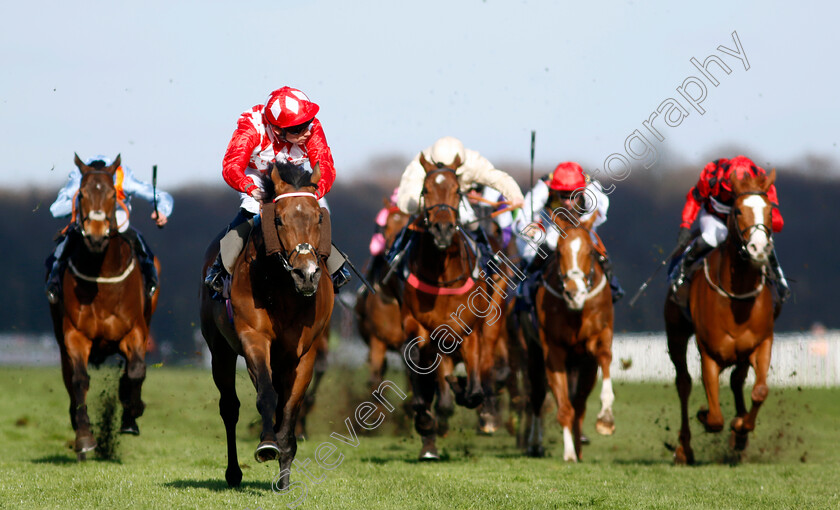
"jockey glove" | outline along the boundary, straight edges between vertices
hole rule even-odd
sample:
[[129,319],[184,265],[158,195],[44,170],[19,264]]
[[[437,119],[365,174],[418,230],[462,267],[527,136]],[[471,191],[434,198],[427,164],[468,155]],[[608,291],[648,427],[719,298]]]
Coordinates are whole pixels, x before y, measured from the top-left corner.
[[677,241],[677,245],[683,247],[687,246],[691,239],[691,232],[689,228],[685,227],[681,227],[679,231]]

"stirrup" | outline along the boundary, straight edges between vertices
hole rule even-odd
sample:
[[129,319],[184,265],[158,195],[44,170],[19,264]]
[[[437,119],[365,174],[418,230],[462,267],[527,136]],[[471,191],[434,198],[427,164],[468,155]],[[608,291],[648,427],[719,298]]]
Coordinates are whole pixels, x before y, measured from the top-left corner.
[[224,290],[224,277],[227,276],[227,272],[222,264],[218,260],[208,268],[207,275],[204,281],[204,284],[217,293],[222,294]]
[[46,286],[45,291],[47,299],[50,304],[57,304],[60,299],[61,289],[58,283],[53,281],[49,281]]
[[339,270],[332,274],[331,277],[333,284],[334,293],[338,294],[340,288],[348,283],[351,279],[351,275],[349,271],[343,264]]

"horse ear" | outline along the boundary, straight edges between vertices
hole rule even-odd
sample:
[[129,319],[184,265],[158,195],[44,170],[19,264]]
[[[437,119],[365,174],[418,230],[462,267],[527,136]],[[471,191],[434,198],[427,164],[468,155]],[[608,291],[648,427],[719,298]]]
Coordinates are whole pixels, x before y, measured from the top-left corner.
[[275,192],[278,193],[283,183],[282,179],[280,177],[278,168],[276,163],[269,163],[269,176],[274,186]]
[[774,184],[776,177],[776,172],[774,167],[769,174],[767,174],[762,191],[767,192],[772,185]]
[[419,156],[419,162],[423,168],[426,173],[437,169],[436,165],[435,165],[427,160],[426,160],[425,156],[423,152],[421,152]]
[[739,177],[734,171],[730,177],[730,184],[734,195],[739,195],[744,188],[743,179],[739,178]]
[[456,169],[460,167],[463,163],[461,159],[461,155],[457,154],[453,161],[452,166],[452,167]]
[[316,163],[313,169],[312,174],[310,178],[310,182],[311,182],[317,186],[317,185],[320,180],[321,176],[320,163]]
[[120,166],[121,164],[121,156],[122,155],[118,154],[115,159],[113,163],[106,169],[112,176]]
[[74,153],[74,162],[77,167],[83,174],[86,173],[88,167],[85,165],[76,153]]

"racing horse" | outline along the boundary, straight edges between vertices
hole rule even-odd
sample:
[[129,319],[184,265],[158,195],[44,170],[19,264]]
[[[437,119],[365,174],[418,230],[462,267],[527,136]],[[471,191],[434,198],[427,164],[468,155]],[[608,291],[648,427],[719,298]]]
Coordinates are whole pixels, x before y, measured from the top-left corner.
[[408,222],[408,216],[400,211],[396,206],[391,206],[386,200],[387,216],[382,234],[385,240],[385,252],[370,258],[368,277],[377,293],[373,294],[364,285],[360,288],[354,309],[358,330],[362,338],[369,346],[369,354],[370,374],[369,383],[374,390],[378,388],[383,379],[386,368],[386,353],[388,349],[398,351],[405,339],[402,326],[400,307],[397,297],[390,293],[390,288],[381,284],[389,269],[385,255],[390,249],[397,235]]
[[575,462],[581,459],[582,427],[586,409],[586,401],[595,384],[599,365],[602,372],[601,410],[597,417],[596,430],[603,435],[611,435],[615,428],[612,407],[614,397],[610,376],[610,366],[612,358],[613,320],[613,305],[608,281],[597,259],[597,251],[590,230],[597,213],[585,221],[571,223],[558,213],[553,218],[564,234],[558,240],[552,259],[548,262],[535,298],[536,315],[538,330],[534,336],[533,325],[524,320],[523,331],[530,331],[527,349],[531,412],[527,454],[534,456],[544,455],[542,414],[546,393],[546,382],[550,387],[557,405],[557,420],[563,428],[564,460]]
[[[450,166],[430,163],[421,155],[420,162],[426,172],[420,199],[420,216],[407,227],[415,232],[417,241],[410,246],[407,256],[408,275],[401,305],[405,342],[403,350],[413,391],[412,407],[415,412],[415,429],[422,437],[421,460],[439,459],[435,444],[438,431],[431,408],[436,392],[443,398],[439,383],[443,379],[451,388],[457,404],[474,409],[482,403],[485,395],[494,391],[492,378],[482,378],[480,372],[481,351],[495,345],[495,338],[490,342],[482,337],[482,322],[498,320],[499,305],[494,301],[495,290],[486,281],[472,276],[477,271],[478,259],[468,245],[467,235],[460,228],[458,210],[462,195],[455,170],[462,163],[458,156]],[[463,360],[467,377],[454,377],[453,365]],[[440,402],[436,407],[440,414],[451,414],[450,410],[441,409]]]
[[[144,291],[143,276],[130,241],[119,234],[116,217],[117,193],[114,184],[114,175],[121,163],[119,154],[110,166],[87,166],[75,154],[75,163],[82,175],[78,196],[78,231],[72,230],[67,235],[82,237],[69,244],[68,268],[62,276],[62,289],[59,301],[50,305],[54,331],[60,350],[63,379],[70,398],[70,420],[76,434],[74,448],[79,460],[84,460],[87,452],[96,447],[87,410],[86,398],[89,387],[88,362],[98,366],[110,355],[119,353],[125,360],[126,366],[119,382],[119,396],[123,409],[120,432],[139,435],[137,420],[143,413],[145,405],[141,399],[141,389],[146,373],[145,358],[151,317],[157,305],[158,291],[149,299]],[[159,261],[155,259],[156,268],[160,271]]]
[[[734,365],[730,380],[735,402],[736,416],[731,422],[731,445],[737,452],[746,448],[749,432],[754,430],[757,413],[768,394],[766,379],[770,363],[775,317],[779,314],[774,308],[772,291],[766,283],[767,263],[773,247],[771,220],[772,205],[766,194],[776,176],[774,169],[769,175],[731,177],[734,203],[728,216],[728,234],[726,240],[703,260],[703,272],[697,271],[689,280],[689,301],[687,313],[674,302],[671,290],[666,298],[664,313],[669,353],[676,370],[676,384],[681,404],[681,426],[678,446],[675,451],[675,464],[690,464],[694,462],[688,414],[688,401],[691,390],[691,381],[686,362],[687,345],[691,335],[695,335],[701,361],[701,370],[709,409],[701,409],[696,415],[708,432],[720,432],[724,425],[719,399],[719,374],[722,369]],[[743,387],[751,365],[756,377],[751,396],[752,404],[748,413],[745,405]]]
[[[269,199],[261,203],[261,219],[252,232],[242,252],[235,263],[230,284],[230,299],[225,303],[211,297],[209,288],[201,284],[201,329],[211,353],[213,379],[220,393],[219,407],[226,431],[228,462],[225,478],[229,486],[239,486],[243,475],[237,459],[235,429],[239,413],[239,403],[235,387],[236,356],[243,356],[257,393],[257,407],[262,423],[260,441],[254,455],[257,463],[279,459],[278,489],[288,489],[290,469],[297,449],[295,425],[307,387],[311,380],[320,342],[329,323],[334,304],[334,291],[324,263],[330,249],[330,226],[328,213],[319,207],[315,192],[320,173],[317,165],[312,173],[289,163],[277,163],[270,166],[269,177],[264,183]],[[205,255],[203,274],[215,258],[222,233],[212,242]]]

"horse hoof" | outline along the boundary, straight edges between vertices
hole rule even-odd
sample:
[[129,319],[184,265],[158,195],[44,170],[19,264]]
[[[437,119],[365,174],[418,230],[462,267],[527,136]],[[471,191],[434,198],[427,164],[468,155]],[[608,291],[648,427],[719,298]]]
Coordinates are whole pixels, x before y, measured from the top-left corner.
[[703,425],[707,433],[708,432],[715,433],[719,432],[723,430],[723,424],[709,423],[708,418],[709,410],[705,409],[700,409],[697,413],[697,418]]
[[242,478],[242,471],[237,467],[236,469],[228,468],[225,473],[225,478],[227,483],[229,487],[237,487],[240,485]]
[[125,426],[120,429],[120,433],[123,434],[138,436],[140,435],[139,427],[135,425],[133,426]]
[[612,435],[615,430],[615,423],[611,421],[601,420],[600,419],[596,421],[596,430],[599,434],[604,435]]
[[255,452],[255,460],[259,463],[275,460],[279,458],[280,454],[279,448],[275,442],[265,441],[258,446]]
[[591,442],[587,435],[581,434],[580,439],[582,445],[589,445]]
[[564,453],[564,461],[573,463],[577,463],[578,462],[578,458],[576,454],[577,453],[571,452],[569,453]]
[[420,461],[436,461],[441,459],[435,447],[431,447],[430,449],[422,449],[419,458]]
[[674,455],[674,461],[675,465],[690,465],[694,464],[694,460],[693,453],[689,450],[687,454],[685,449],[681,445],[676,448]]
[[545,456],[545,448],[541,445],[532,445],[528,447],[526,454],[530,457],[541,458]]
[[484,425],[479,425],[478,430],[479,435],[490,436],[494,435],[497,429],[495,425],[488,423],[482,424]]
[[86,461],[87,457],[86,453],[80,452],[78,453],[77,454],[77,460],[78,462],[82,462]]
[[740,433],[733,430],[731,433],[729,442],[730,448],[737,451],[741,451],[745,450],[748,444],[748,432]]
[[[96,448],[97,444],[95,440],[92,436],[84,436],[76,439],[74,447],[74,451],[78,454],[82,454],[82,456],[87,452],[92,451]],[[83,457],[79,460],[85,460]]]

